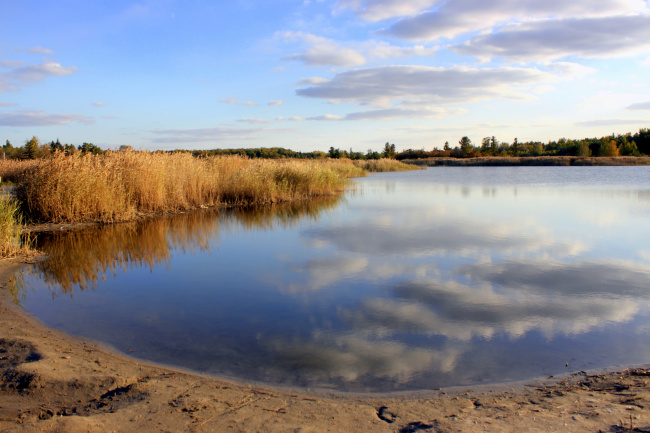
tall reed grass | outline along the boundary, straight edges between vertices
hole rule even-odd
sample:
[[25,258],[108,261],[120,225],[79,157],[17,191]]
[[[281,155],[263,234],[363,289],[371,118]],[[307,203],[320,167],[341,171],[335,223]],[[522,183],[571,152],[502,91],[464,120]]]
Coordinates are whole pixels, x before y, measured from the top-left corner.
[[19,183],[23,177],[24,173],[28,170],[38,165],[42,160],[22,160],[12,159],[8,160],[0,159],[0,179],[2,183],[10,182],[13,183]]
[[10,198],[0,197],[0,258],[10,258],[18,255],[31,253],[30,243],[29,238],[23,238],[22,233],[22,219],[20,210],[20,206],[18,202]]
[[406,171],[416,170],[424,168],[412,164],[408,164],[392,159],[387,159],[374,160],[357,160],[353,161],[356,166],[361,168],[370,172],[383,172]]
[[32,219],[52,222],[125,221],[144,215],[179,211],[218,204],[249,205],[271,203],[336,194],[343,191],[349,177],[365,175],[365,171],[350,161],[279,160],[248,159],[240,156],[220,156],[208,158],[196,158],[186,153],[176,154],[128,151],[99,155],[90,154],[66,156],[60,153],[32,167],[25,174],[23,182],[17,190],[17,196]]

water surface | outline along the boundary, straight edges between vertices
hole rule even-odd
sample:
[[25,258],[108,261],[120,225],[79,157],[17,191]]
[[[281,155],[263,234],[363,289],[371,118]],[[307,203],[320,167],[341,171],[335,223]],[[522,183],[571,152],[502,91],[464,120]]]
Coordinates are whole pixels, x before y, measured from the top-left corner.
[[355,391],[396,391],[510,381],[617,365],[650,362],[650,244],[650,167],[438,167],[416,172],[378,174],[356,180],[357,189],[343,197],[298,204],[246,210],[214,210],[38,238],[40,247],[52,257],[17,278],[15,297],[45,323],[70,333],[103,341],[132,356],[204,372],[270,384]]

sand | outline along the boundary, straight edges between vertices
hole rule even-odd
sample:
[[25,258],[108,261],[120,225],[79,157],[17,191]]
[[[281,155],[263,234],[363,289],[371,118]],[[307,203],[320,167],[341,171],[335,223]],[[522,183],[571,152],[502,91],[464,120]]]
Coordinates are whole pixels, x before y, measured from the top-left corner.
[[0,261],[0,428],[2,432],[366,432],[521,432],[529,431],[558,432],[650,432],[650,366],[639,366],[618,371],[573,373],[562,377],[532,380],[525,383],[459,388],[416,393],[360,395],[267,387],[230,381],[135,360],[97,342],[82,340],[47,327],[21,308],[13,304],[7,289],[7,280],[16,269],[26,265],[17,260]]

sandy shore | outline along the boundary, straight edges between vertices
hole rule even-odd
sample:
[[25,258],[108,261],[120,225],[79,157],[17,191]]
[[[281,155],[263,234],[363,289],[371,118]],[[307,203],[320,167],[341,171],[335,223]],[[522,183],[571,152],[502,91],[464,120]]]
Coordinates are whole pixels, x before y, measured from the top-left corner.
[[0,374],[0,431],[7,432],[355,432],[519,432],[529,431],[560,432],[650,432],[650,370],[647,366],[606,373],[582,373],[524,383],[452,389],[422,393],[382,395],[351,395],[247,385],[175,369],[165,368],[129,358],[95,342],[81,340],[49,328],[12,303],[7,288],[7,280],[18,267],[25,266],[17,261],[0,261]]

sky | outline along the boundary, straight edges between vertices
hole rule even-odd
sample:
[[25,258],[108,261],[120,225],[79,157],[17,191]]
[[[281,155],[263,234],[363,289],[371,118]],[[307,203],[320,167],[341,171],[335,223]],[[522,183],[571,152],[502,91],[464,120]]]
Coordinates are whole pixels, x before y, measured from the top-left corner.
[[442,148],[446,140],[453,145],[464,135],[477,144],[488,135],[504,142],[596,137],[650,127],[650,2],[643,0],[237,0],[222,1],[194,0],[87,1],[75,0],[0,0],[0,138],[20,147],[34,135],[44,142],[58,139],[63,143],[91,142],[107,150],[126,145],[145,150],[282,147],[300,151],[327,150],[331,147],[354,151],[381,150],[386,142],[395,143],[397,150]]

